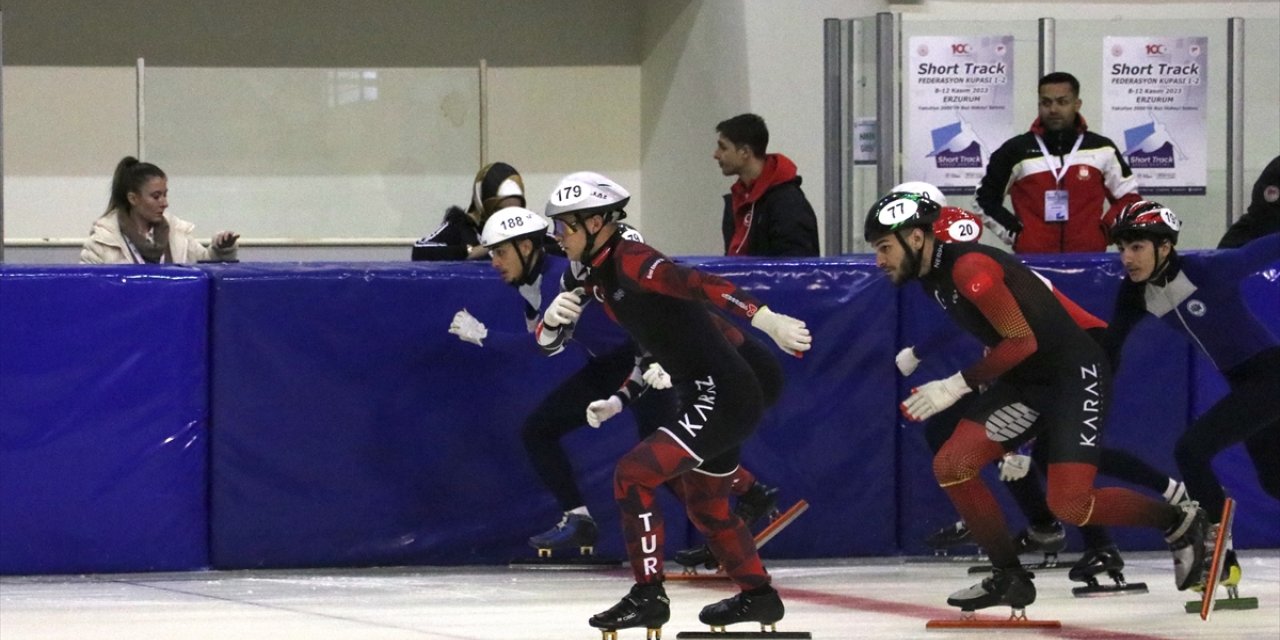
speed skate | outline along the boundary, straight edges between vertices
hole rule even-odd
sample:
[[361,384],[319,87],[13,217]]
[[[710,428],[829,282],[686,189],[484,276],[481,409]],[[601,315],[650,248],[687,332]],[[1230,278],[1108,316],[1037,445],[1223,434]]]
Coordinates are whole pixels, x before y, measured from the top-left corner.
[[[1036,590],[1033,580],[1035,575],[1018,566],[1006,568],[993,568],[990,576],[973,586],[953,593],[947,600],[947,604],[962,609],[959,619],[943,620],[937,619],[926,622],[926,629],[982,629],[1005,628],[1061,628],[1061,622],[1054,620],[1031,620],[1027,618],[1025,608],[1036,601]],[[995,618],[978,618],[976,610],[998,606],[1009,606],[1012,614],[1007,619]]]
[[[1222,516],[1215,536],[1211,559],[1204,582],[1198,589],[1203,589],[1201,600],[1187,602],[1185,608],[1187,613],[1199,613],[1202,620],[1207,621],[1212,611],[1227,609],[1244,610],[1258,608],[1258,599],[1254,597],[1239,597],[1238,584],[1241,577],[1239,566],[1234,560],[1234,551],[1231,547],[1231,530],[1235,513],[1235,501],[1229,497],[1225,500]],[[1216,599],[1217,586],[1224,586],[1228,594],[1226,599]]]
[[616,568],[622,565],[620,558],[602,558],[595,555],[595,546],[598,536],[598,530],[593,520],[588,516],[568,512],[557,525],[548,531],[530,538],[529,543],[537,552],[537,556],[533,558],[521,558],[512,560],[509,566],[513,568],[564,570],[583,570]]

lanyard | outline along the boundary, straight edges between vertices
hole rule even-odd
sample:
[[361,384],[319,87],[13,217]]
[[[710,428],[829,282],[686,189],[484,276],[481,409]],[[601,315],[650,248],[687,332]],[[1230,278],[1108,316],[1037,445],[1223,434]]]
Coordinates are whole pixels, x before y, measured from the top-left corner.
[[1040,135],[1036,134],[1035,137],[1044,157],[1055,180],[1055,185],[1060,188],[1062,180],[1076,152],[1082,143],[1083,135],[1081,132],[1077,137],[1071,150],[1063,160],[1061,167],[1057,169],[1054,168],[1051,161],[1052,157]]

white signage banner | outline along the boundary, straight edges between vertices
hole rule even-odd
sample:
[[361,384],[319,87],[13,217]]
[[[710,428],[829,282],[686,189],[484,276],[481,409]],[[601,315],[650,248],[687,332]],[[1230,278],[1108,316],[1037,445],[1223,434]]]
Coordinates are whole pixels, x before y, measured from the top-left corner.
[[1206,194],[1207,174],[1206,159],[1207,37],[1108,37],[1104,38],[1103,67],[1103,112],[1102,133],[1116,142],[1137,177],[1139,190],[1144,195],[1202,195]]
[[991,154],[1013,134],[1012,107],[1013,76],[1012,71],[1014,39],[1012,35],[994,36],[914,36],[909,39],[909,68],[907,76],[909,97],[904,181],[920,180],[934,184],[947,194],[972,194],[983,176]]

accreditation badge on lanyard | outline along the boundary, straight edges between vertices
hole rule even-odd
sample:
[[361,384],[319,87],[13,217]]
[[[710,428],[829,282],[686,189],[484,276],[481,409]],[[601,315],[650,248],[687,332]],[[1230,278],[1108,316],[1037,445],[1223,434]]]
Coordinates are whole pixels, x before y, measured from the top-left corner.
[[1060,167],[1053,167],[1053,157],[1049,152],[1043,140],[1039,135],[1035,136],[1046,163],[1055,181],[1056,189],[1046,191],[1044,195],[1044,216],[1046,222],[1066,222],[1069,217],[1069,200],[1067,190],[1062,188],[1062,179],[1071,163],[1075,154],[1082,142],[1083,134],[1078,134],[1072,149],[1063,160]]

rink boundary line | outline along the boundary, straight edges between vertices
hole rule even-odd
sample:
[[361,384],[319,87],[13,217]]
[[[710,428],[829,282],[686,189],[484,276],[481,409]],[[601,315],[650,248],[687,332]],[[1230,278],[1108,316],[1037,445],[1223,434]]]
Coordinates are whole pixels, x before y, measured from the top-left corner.
[[[947,619],[958,618],[958,611],[954,608],[941,608],[803,589],[779,588],[778,590],[785,598],[798,600],[811,604],[824,605],[920,619],[926,621],[934,619]],[[1068,624],[1064,622],[1061,629],[1045,633],[1055,637],[1087,639],[1120,640],[1175,640],[1165,636],[1149,635]]]
[[[785,600],[796,600],[811,604],[918,619],[923,621],[958,618],[958,611],[953,608],[942,608],[798,588],[776,587]],[[1117,631],[1064,623],[1060,629],[1043,632],[1046,636],[1084,640],[1177,640],[1173,637]],[[689,582],[690,586],[705,588],[723,587],[725,583]]]

